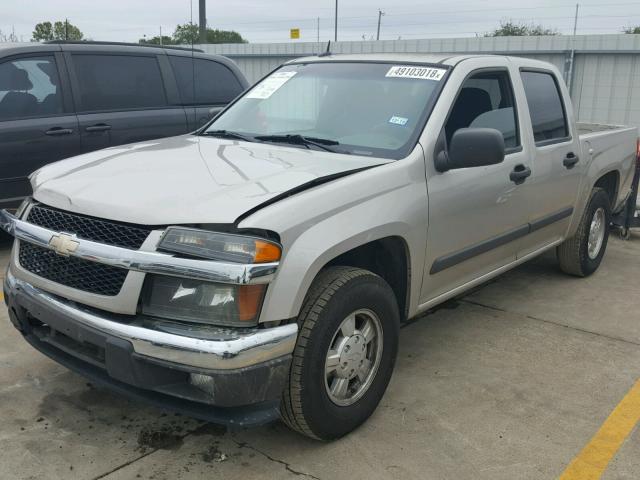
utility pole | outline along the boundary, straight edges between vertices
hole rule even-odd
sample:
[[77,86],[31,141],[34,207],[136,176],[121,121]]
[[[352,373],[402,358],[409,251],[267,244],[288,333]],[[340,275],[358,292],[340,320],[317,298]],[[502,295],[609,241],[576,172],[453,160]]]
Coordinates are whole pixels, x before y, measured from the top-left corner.
[[579,8],[579,4],[576,4],[574,23],[573,34],[571,41],[572,43],[572,47],[570,55],[569,67],[567,81],[567,87],[570,94],[571,92],[572,81],[574,60],[575,54],[575,40],[577,29],[578,16]]
[[338,36],[338,0],[336,0],[335,3],[335,13],[334,32],[334,42],[337,42]]
[[207,40],[206,39],[207,34],[206,29],[207,29],[206,20],[206,0],[199,0],[199,40],[200,44],[205,44]]
[[377,34],[376,40],[380,40],[380,35],[381,21],[381,17],[386,14],[381,10],[379,9],[378,13],[378,17]]
[[163,46],[162,29],[161,25],[159,28],[160,37],[159,35],[160,42],[159,42],[161,47]]
[[320,40],[320,17],[317,17],[317,41],[319,44]]
[[65,18],[65,41],[68,41],[68,20],[69,19]]

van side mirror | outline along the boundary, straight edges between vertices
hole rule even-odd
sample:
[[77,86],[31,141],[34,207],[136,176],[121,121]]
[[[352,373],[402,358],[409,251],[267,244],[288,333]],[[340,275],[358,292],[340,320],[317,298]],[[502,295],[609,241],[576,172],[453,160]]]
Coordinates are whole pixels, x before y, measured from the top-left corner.
[[505,152],[505,148],[504,139],[502,133],[495,129],[489,128],[461,128],[454,132],[448,149],[441,149],[436,155],[435,161],[436,171],[443,172],[453,169],[466,168],[492,165],[500,163],[504,160]]

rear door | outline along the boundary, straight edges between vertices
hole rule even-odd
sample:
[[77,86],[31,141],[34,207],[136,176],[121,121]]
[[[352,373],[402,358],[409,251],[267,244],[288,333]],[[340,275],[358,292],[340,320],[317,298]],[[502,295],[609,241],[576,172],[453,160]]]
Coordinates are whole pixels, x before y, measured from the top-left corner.
[[78,111],[78,117],[82,140],[82,151],[87,152],[107,147],[187,133],[186,118],[184,108],[178,104],[177,98],[171,98],[171,90],[167,88],[167,82],[163,75],[162,63],[164,56],[153,53],[117,51],[113,52],[86,51],[73,51],[64,53],[69,63],[74,96]]
[[231,101],[243,91],[245,87],[243,79],[238,78],[232,70],[222,63],[214,60],[194,57],[173,55],[169,54],[168,56],[175,75],[179,93],[186,110],[190,131],[195,130],[205,124],[225,107]]
[[524,130],[532,147],[533,159],[531,166],[532,175],[523,186],[528,200],[530,232],[522,241],[519,257],[526,255],[562,239],[566,234],[572,217],[586,159],[581,159],[578,132],[572,131],[574,123],[571,114],[571,106],[564,101],[569,95],[555,72],[551,70],[520,68],[520,78],[525,98],[522,103],[528,111],[525,115],[532,125]]
[[49,52],[15,56],[0,60],[0,207],[15,205],[23,197],[32,193],[27,176],[46,164],[78,154],[80,150],[80,137],[78,131],[78,121],[73,111],[63,58],[59,53]]

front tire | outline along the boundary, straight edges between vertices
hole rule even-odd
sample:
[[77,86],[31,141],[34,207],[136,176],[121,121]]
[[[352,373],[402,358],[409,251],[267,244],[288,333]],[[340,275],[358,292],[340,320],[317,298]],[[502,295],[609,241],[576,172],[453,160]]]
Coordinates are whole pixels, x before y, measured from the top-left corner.
[[293,357],[288,386],[283,394],[281,416],[285,424],[303,435],[320,440],[331,440],[349,433],[365,421],[377,407],[388,385],[396,359],[399,331],[399,312],[394,292],[383,279],[368,271],[351,267],[330,267],[321,272],[310,288],[298,319],[300,331]]
[[608,195],[604,189],[594,188],[591,194],[580,223],[574,236],[564,241],[557,249],[557,255],[561,270],[568,274],[581,277],[589,276],[597,270],[603,258],[606,248],[610,231],[611,217],[611,208]]

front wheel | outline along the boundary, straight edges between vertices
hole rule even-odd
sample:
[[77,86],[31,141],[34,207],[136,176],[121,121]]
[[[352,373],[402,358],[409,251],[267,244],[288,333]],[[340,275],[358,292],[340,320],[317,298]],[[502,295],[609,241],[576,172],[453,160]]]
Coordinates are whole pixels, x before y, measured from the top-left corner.
[[320,273],[310,289],[298,319],[300,331],[293,357],[288,386],[284,392],[281,407],[281,418],[290,428],[315,439],[326,440],[338,438],[350,432],[366,420],[375,410],[385,391],[393,371],[397,350],[399,331],[399,314],[395,295],[387,283],[380,277],[368,271],[350,267],[330,267]]
[[557,255],[561,270],[571,275],[583,277],[589,276],[598,269],[605,252],[609,235],[611,219],[611,209],[608,195],[602,188],[594,188],[591,194],[580,223],[574,236],[564,241],[557,249]]

